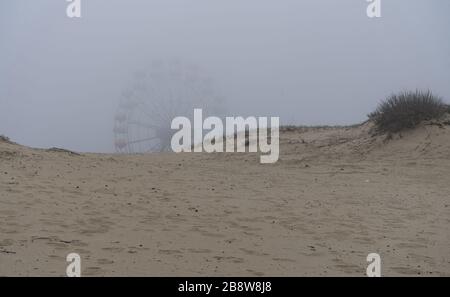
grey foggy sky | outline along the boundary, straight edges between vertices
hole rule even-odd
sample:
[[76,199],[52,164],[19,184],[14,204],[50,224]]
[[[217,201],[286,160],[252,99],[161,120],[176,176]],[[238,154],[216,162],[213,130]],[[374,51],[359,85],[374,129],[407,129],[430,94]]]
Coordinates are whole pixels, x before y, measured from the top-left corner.
[[429,88],[450,102],[450,0],[382,0],[382,19],[369,19],[366,15],[367,2],[363,0],[143,0],[82,0],[82,19],[68,19],[65,12],[68,3],[63,0],[1,0],[0,5],[0,133],[22,144],[38,147],[62,147],[80,151],[113,152],[113,119],[120,94],[136,70],[155,59],[177,58],[196,64],[213,78],[218,92],[224,96],[229,115],[263,115],[280,116],[282,123],[307,124],[349,124],[363,121],[381,99],[393,92],[406,89]]

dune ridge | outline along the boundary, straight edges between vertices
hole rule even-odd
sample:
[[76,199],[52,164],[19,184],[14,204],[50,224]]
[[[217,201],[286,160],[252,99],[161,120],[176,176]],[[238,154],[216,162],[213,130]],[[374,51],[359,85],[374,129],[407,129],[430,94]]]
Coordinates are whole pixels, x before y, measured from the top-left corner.
[[239,153],[163,153],[132,155],[80,154],[61,149],[42,150],[21,146],[4,138],[0,138],[0,276],[64,276],[66,267],[65,256],[74,251],[82,257],[82,276],[364,276],[367,267],[366,256],[373,252],[379,253],[382,260],[382,274],[386,276],[450,276],[450,123],[447,119],[424,123],[416,129],[390,136],[372,135],[370,122],[348,127],[285,127],[280,130],[280,160],[274,164],[259,164],[259,154]]

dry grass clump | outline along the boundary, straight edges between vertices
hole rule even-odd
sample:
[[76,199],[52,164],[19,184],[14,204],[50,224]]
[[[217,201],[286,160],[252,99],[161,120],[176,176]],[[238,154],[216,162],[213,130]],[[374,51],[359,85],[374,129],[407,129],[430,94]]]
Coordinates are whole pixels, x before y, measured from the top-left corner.
[[430,91],[410,91],[394,94],[389,97],[379,105],[375,111],[368,115],[369,119],[373,121],[375,125],[375,129],[379,132],[393,133],[402,131],[407,129],[411,129],[415,127],[425,120],[431,120],[440,118],[442,116],[448,111],[449,107],[443,103],[442,99],[436,96]]
[[10,139],[7,137],[3,135],[0,135],[0,141],[5,142],[10,142]]

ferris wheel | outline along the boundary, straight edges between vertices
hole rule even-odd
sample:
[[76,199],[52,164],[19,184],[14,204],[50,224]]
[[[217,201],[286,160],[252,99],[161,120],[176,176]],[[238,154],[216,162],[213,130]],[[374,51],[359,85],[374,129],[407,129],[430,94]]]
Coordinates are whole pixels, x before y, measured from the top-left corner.
[[212,80],[206,76],[202,76],[197,67],[184,64],[177,60],[167,62],[163,61],[154,61],[147,71],[139,71],[135,73],[129,87],[122,92],[118,108],[114,120],[114,145],[117,153],[138,153],[170,151],[171,138],[174,132],[170,127],[172,119],[178,116],[184,116],[192,119],[194,108],[202,108],[204,114],[216,115],[220,117],[223,113],[223,100],[215,93]]

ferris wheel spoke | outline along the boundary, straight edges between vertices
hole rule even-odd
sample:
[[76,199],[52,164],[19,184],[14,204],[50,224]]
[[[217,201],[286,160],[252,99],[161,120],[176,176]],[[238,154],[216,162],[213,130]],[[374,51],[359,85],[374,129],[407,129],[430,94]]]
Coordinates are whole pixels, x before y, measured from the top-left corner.
[[[161,108],[156,107],[150,108],[147,104],[146,102],[140,102],[143,108],[142,107],[141,112],[147,116],[149,118],[154,120],[156,118],[161,122],[166,122],[169,120],[160,113],[158,111],[158,110],[161,111]],[[151,113],[149,111],[155,111]]]
[[[178,98],[175,98],[174,100],[173,96],[167,105],[169,110],[168,113],[173,117],[182,115],[186,115],[186,112],[183,107],[183,104],[180,103],[183,101]],[[176,102],[177,100],[178,104]],[[180,110],[181,111],[181,115],[180,112]],[[180,109],[184,109],[182,110]]]
[[160,115],[162,116],[164,121],[167,122],[171,122],[171,121],[170,117],[172,116],[169,111],[167,106],[167,102],[160,103],[156,110],[158,110],[162,113]]
[[160,129],[161,127],[159,126],[147,123],[144,123],[136,121],[129,121],[128,124],[133,125],[134,125],[146,128]]
[[161,151],[161,147],[160,144],[155,144],[151,146],[150,147],[147,151],[148,152],[150,152]]
[[[171,120],[167,118],[168,115],[169,116],[167,108],[167,103],[166,101],[156,100],[152,100],[151,102],[153,105],[154,109],[158,111],[163,113],[165,116],[166,114],[166,119],[164,120]],[[170,99],[172,96],[172,90],[170,87],[166,90],[169,92],[164,95],[169,96]],[[159,87],[154,86],[156,87],[153,88],[154,92],[154,93],[159,94]],[[160,95],[156,97],[158,97],[159,98],[164,98]]]
[[166,145],[161,149],[164,151],[170,151],[168,150],[172,147],[170,145]]
[[151,137],[149,138],[148,138],[137,140],[130,141],[129,144],[134,144],[139,143],[146,142],[154,140],[159,139],[158,137]]

